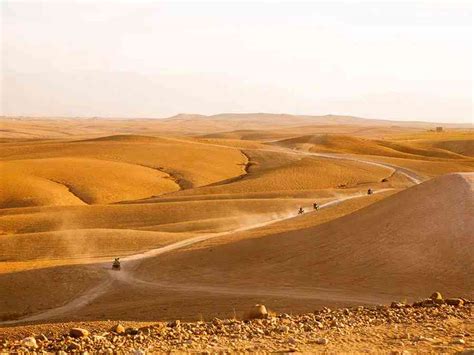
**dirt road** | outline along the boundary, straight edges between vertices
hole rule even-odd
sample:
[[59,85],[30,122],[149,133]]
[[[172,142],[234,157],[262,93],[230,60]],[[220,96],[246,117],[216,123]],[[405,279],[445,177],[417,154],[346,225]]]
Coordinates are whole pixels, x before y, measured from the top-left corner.
[[[131,283],[145,287],[164,287],[168,289],[241,295],[279,295],[283,293],[293,298],[314,298],[321,299],[329,295],[337,300],[370,303],[377,302],[369,297],[363,299],[347,297],[335,290],[320,289],[304,290],[294,290],[290,292],[286,290],[278,290],[234,289],[226,287],[216,287],[196,285],[179,285],[152,283],[138,279],[133,271],[140,261],[149,258],[158,256],[162,254],[211,239],[220,237],[243,231],[255,229],[293,218],[299,218],[296,214],[283,213],[269,220],[224,232],[201,235],[142,253],[135,254],[122,259],[122,271],[109,270],[108,279],[65,305],[14,321],[1,322],[2,325],[29,322],[50,319],[82,308],[109,291],[113,281]],[[415,184],[421,183],[421,179],[417,174],[407,169],[390,164],[375,162],[348,156],[329,154],[304,152],[287,149],[283,149],[286,153],[327,158],[331,159],[346,160],[387,168],[393,171],[398,171],[407,177]],[[319,206],[322,210],[349,200],[363,197],[367,194],[362,192],[357,194],[340,197]],[[110,264],[100,263],[96,267],[109,268]],[[381,189],[373,193],[382,193],[393,189]],[[314,212],[312,206],[304,206],[306,210]]]

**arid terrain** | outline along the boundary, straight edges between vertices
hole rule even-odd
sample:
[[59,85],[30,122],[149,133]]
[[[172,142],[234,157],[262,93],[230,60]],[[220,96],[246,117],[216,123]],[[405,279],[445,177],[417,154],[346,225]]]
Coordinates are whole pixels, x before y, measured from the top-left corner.
[[[183,327],[213,327],[206,335],[212,350],[319,351],[323,347],[329,351],[411,350],[456,352],[474,347],[471,301],[474,297],[474,130],[468,125],[372,120],[347,116],[301,116],[262,114],[225,114],[210,116],[184,114],[165,119],[38,118],[20,117],[0,117],[0,326],[0,349],[18,349],[17,339],[54,330],[56,337],[75,323],[99,333],[119,321],[130,327],[143,327],[160,322],[147,336],[169,334],[169,343],[128,347],[144,349],[153,345],[158,350],[206,350],[206,346],[186,347],[177,329],[162,322],[180,320]],[[447,298],[464,298],[463,306],[409,307],[375,308],[393,301],[411,303],[429,296],[435,290]],[[241,322],[254,304],[264,304],[273,315],[262,320]],[[277,339],[274,345],[251,342],[260,335],[266,339]],[[121,271],[110,269],[115,257],[121,257]],[[75,351],[68,344],[47,349]]]

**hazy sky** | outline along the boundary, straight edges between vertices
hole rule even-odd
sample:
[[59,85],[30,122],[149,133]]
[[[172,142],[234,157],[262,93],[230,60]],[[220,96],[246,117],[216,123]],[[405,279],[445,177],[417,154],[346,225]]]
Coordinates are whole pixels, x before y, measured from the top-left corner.
[[185,2],[175,1],[2,1],[1,114],[7,115],[145,117],[167,117],[178,113],[265,112],[304,114],[350,114],[364,117],[455,122],[473,122],[472,1],[346,1],[308,2],[244,1]]

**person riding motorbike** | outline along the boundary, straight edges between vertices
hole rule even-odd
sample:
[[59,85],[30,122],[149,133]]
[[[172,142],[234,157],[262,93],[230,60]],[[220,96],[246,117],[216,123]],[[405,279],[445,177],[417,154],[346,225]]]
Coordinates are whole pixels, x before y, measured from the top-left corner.
[[370,187],[367,192],[368,196],[369,195],[373,194],[373,191]]
[[115,269],[119,270],[121,267],[120,260],[119,258],[115,258],[113,264],[112,263],[112,268]]
[[303,214],[304,212],[303,208],[301,206],[298,211],[298,214]]
[[313,203],[313,206],[314,210],[318,210],[319,209],[319,205],[317,203]]

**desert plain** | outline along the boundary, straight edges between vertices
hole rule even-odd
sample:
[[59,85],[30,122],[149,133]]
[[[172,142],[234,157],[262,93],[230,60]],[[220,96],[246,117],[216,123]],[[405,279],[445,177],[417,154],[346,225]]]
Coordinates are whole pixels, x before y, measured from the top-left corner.
[[[265,305],[271,314],[301,315],[328,307],[338,309],[373,307],[393,302],[411,303],[437,292],[448,298],[474,299],[474,132],[471,125],[373,120],[347,116],[299,116],[261,113],[257,114],[223,114],[211,116],[183,114],[165,119],[59,118],[1,117],[0,121],[0,330],[9,340],[62,327],[67,321],[103,328],[117,322],[142,325],[160,321],[205,322],[226,319],[243,320],[255,304]],[[472,306],[464,305],[462,320],[447,317],[456,334],[468,339],[447,348],[448,352],[474,347]],[[344,344],[336,341],[333,350],[366,350],[366,345]],[[191,343],[180,342],[160,350],[193,350]],[[302,350],[315,351],[328,344],[318,340]],[[298,338],[292,344],[265,350],[298,349]],[[121,258],[121,271],[111,270],[112,260]],[[240,350],[255,351],[247,341]],[[399,332],[381,327],[380,333]],[[387,344],[378,350],[402,345]]]

